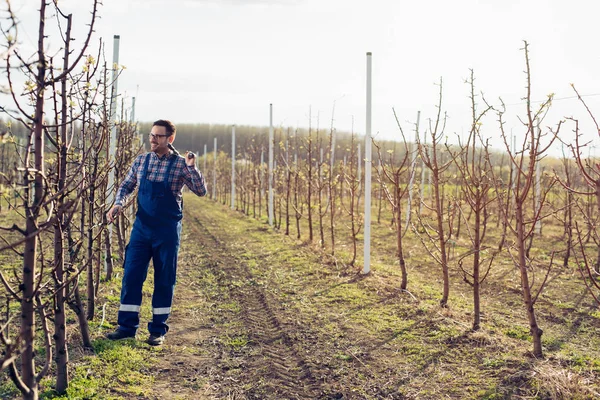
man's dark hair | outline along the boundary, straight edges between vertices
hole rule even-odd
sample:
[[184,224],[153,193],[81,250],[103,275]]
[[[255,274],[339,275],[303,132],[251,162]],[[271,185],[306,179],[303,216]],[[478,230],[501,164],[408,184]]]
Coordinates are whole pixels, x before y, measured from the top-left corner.
[[162,120],[158,120],[153,123],[153,126],[160,126],[165,127],[168,136],[170,136],[176,133],[176,129],[175,125],[170,121],[168,120],[164,120],[160,119]]

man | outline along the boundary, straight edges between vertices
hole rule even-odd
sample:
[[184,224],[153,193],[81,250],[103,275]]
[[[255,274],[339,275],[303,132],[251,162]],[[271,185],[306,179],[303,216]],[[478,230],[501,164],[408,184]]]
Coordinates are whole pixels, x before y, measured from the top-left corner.
[[107,214],[107,219],[110,224],[120,212],[127,196],[139,187],[137,199],[137,213],[125,255],[120,304],[118,315],[118,328],[106,337],[111,340],[116,340],[134,337],[139,326],[139,314],[142,298],[142,287],[147,275],[150,259],[154,262],[154,289],[152,298],[153,318],[148,324],[149,336],[147,343],[154,346],[163,344],[165,335],[169,328],[166,322],[170,313],[176,277],[177,258],[180,240],[182,212],[183,208],[182,189],[185,183],[197,196],[207,195],[203,176],[196,167],[194,154],[187,152],[185,157],[180,156],[172,146],[176,133],[176,127],[168,120],[159,120],[154,122],[149,136],[151,151],[137,157],[119,189],[115,200],[115,204]]

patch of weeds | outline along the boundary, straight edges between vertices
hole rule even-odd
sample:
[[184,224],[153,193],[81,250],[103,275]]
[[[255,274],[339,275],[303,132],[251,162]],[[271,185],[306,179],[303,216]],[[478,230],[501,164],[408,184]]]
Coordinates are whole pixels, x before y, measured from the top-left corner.
[[[153,364],[152,353],[147,351],[147,346],[130,339],[115,342],[104,339],[100,339],[93,342],[96,355],[82,358],[74,368],[67,392],[64,396],[59,396],[52,390],[46,390],[40,398],[57,400],[76,399],[105,399],[109,400],[126,399],[135,396],[147,396],[152,390],[153,377],[146,372]],[[115,392],[124,394],[122,396],[114,395]]]
[[393,340],[399,340],[404,342],[421,340],[421,337],[416,330],[411,329],[415,322],[411,320],[407,320],[409,321],[405,321],[406,327],[399,329],[395,329],[393,332]]
[[396,315],[393,314],[389,308],[375,306],[367,308],[360,309],[350,315],[351,320],[366,326],[377,332],[388,331],[402,331],[407,325],[407,321],[400,318]]
[[498,392],[497,388],[491,388],[487,390],[480,390],[477,394],[477,398],[483,400],[493,400],[506,399],[505,394]]
[[558,338],[550,336],[544,335],[542,338],[542,342],[544,347],[549,351],[557,351],[563,348],[564,344],[564,341]]
[[322,295],[332,303],[342,303],[348,306],[359,306],[364,305],[369,299],[369,295],[362,290],[358,288],[353,284],[339,284],[341,285],[334,286],[329,289],[315,295],[317,296]]
[[249,259],[245,261],[246,266],[251,269],[255,269],[260,266],[256,259]]
[[504,331],[505,335],[509,337],[526,341],[532,341],[529,330],[523,327],[516,325]]
[[335,357],[341,360],[346,361],[350,361],[354,358],[352,356],[346,353],[339,353],[335,355]]
[[424,302],[427,304],[431,304],[438,305],[442,297],[442,293],[441,289],[426,285],[424,285],[419,288],[423,297]]
[[106,296],[105,294],[105,299],[109,302],[119,304],[120,302],[120,297],[119,295],[115,295],[107,294]]
[[569,356],[569,360],[571,364],[576,370],[580,372],[587,371],[593,371],[597,373],[600,372],[600,359],[590,356],[586,354],[581,354],[572,352]]
[[96,331],[96,330],[101,328],[108,329],[113,329],[114,327],[113,325],[109,323],[105,318],[101,325],[99,322],[101,321],[88,321],[88,324],[91,332]]
[[306,259],[305,257],[293,256],[293,255],[286,258],[286,265],[292,269],[298,268],[301,269],[305,269]]
[[235,335],[233,336],[227,336],[227,339],[223,342],[228,346],[229,346],[235,351],[239,351],[248,345],[248,337],[245,335]]
[[230,285],[233,287],[237,288],[241,288],[245,286],[247,282],[246,280],[238,279],[233,279],[230,281]]
[[482,364],[485,368],[496,369],[497,369],[504,366],[505,364],[505,360],[501,359],[493,358],[485,358],[482,360]]
[[0,399],[18,398],[20,394],[19,390],[15,386],[8,376],[7,368],[0,373]]
[[427,331],[426,336],[433,339],[442,339],[442,340],[455,337],[461,334],[461,333],[456,327],[447,325],[438,325]]
[[558,308],[568,310],[572,310],[576,309],[575,305],[572,302],[559,300],[553,303]]
[[69,387],[64,395],[59,395],[55,390],[49,390],[43,391],[40,395],[40,399],[45,400],[80,400],[95,399],[118,400],[124,400],[124,397],[108,394],[101,390],[98,390],[98,386],[93,379],[78,379],[69,381]]
[[219,310],[225,310],[230,311],[234,313],[238,313],[241,312],[241,308],[238,302],[231,302],[229,303],[223,303],[219,304]]

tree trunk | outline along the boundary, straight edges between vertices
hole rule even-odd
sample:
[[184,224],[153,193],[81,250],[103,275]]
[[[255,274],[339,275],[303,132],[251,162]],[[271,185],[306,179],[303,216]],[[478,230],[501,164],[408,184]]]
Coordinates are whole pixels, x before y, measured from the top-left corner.
[[[432,172],[435,206],[437,221],[438,238],[440,249],[440,257],[443,276],[443,295],[440,304],[443,308],[447,306],[449,295],[449,276],[447,256],[446,243],[443,224],[443,211],[440,195],[440,189],[438,172],[437,170]],[[434,158],[435,156],[435,149],[434,151]]]
[[54,248],[56,284],[58,287],[55,297],[54,324],[55,329],[54,338],[56,349],[55,357],[56,367],[56,390],[59,394],[63,394],[69,385],[68,364],[69,359],[68,355],[66,335],[66,318],[65,311],[66,292],[67,288],[64,284],[65,277],[64,270],[63,235],[62,227],[64,216],[60,214],[59,220],[56,224],[54,234]]
[[78,319],[79,324],[81,333],[83,346],[88,349],[93,349],[93,348],[90,336],[89,325],[87,321],[85,312],[83,304],[81,300],[79,286],[77,279],[74,284],[74,298],[67,303],[71,309],[76,315]]
[[285,206],[286,222],[285,235],[289,237],[290,231],[290,206],[291,184],[291,178],[292,174],[291,170],[289,166],[289,156],[287,146],[286,148],[287,171],[287,176],[286,181],[287,185],[286,194],[286,208]]
[[38,53],[36,83],[36,90],[33,138],[35,151],[34,160],[35,174],[33,179],[34,185],[33,203],[29,205],[30,172],[25,171],[25,183],[26,187],[24,200],[26,204],[26,239],[24,249],[20,336],[25,346],[21,359],[21,370],[22,380],[27,392],[23,393],[23,398],[29,400],[38,400],[38,385],[35,368],[35,313],[34,300],[36,292],[35,283],[35,277],[37,273],[37,251],[38,235],[34,233],[37,231],[39,211],[44,194],[44,132],[43,127],[46,66],[44,37],[46,1],[42,0],[40,4],[40,20],[38,40]]
[[[56,391],[60,394],[65,393],[69,385],[68,366],[69,361],[66,336],[66,316],[65,303],[67,295],[65,282],[64,259],[64,238],[63,231],[65,224],[63,211],[64,203],[64,195],[60,194],[57,200],[57,220],[54,226],[54,253],[56,284],[57,289],[55,297],[54,338],[56,349],[55,355],[56,369]],[[60,193],[64,189],[67,177],[67,155],[68,149],[67,132],[67,77],[65,76],[61,81],[61,120],[59,144],[58,171],[58,182],[57,189]],[[70,13],[67,17],[67,23],[63,69],[68,70],[68,63],[72,15]]]
[[473,276],[473,293],[474,311],[473,330],[476,331],[480,329],[480,274],[480,268],[481,236],[481,211],[480,202],[481,202],[479,189],[476,193],[475,215],[474,238]]
[[324,183],[322,175],[322,161],[318,163],[317,172],[317,178],[318,182],[317,186],[318,190],[318,203],[319,225],[320,245],[323,249],[325,247],[324,232],[323,219],[324,215],[323,208],[323,187]]
[[94,257],[94,231],[95,195],[95,187],[93,183],[96,179],[97,159],[98,158],[94,157],[94,165],[93,172],[91,175],[91,180],[92,184],[89,189],[89,202],[90,206],[89,213],[87,239],[88,237],[87,250],[87,269],[86,273],[87,281],[87,320],[93,320],[95,309],[94,275],[94,265],[93,261]]
[[308,218],[309,240],[312,244],[313,240],[313,230],[312,207],[312,153],[312,142],[310,128],[309,131],[308,145],[307,162],[308,169],[307,180],[307,208]]
[[519,266],[521,278],[523,300],[525,305],[534,346],[533,353],[535,357],[542,358],[543,356],[541,337],[544,331],[538,327],[536,318],[527,269],[526,252],[527,245],[524,231],[525,225],[523,209],[523,202],[517,199],[516,206],[516,219],[518,255]]
[[395,189],[396,195],[396,220],[397,242],[397,254],[401,271],[401,289],[406,291],[407,287],[407,271],[405,261],[403,254],[402,236],[401,209],[401,204],[400,200],[401,196],[400,189],[399,175],[396,175]]
[[[599,212],[600,210],[600,179],[598,179],[595,183],[595,188],[596,202]],[[600,270],[600,247],[599,247],[597,255],[596,268],[597,272],[598,271]],[[590,211],[590,222],[591,220],[591,215],[593,211],[591,209]]]
[[[106,230],[104,234],[106,253],[105,251],[106,273],[106,279],[109,280],[112,278],[113,270],[113,263],[111,239],[109,234],[111,230]],[[106,213],[102,212],[102,219],[105,226],[107,225]],[[96,280],[100,280],[100,275],[99,273]]]

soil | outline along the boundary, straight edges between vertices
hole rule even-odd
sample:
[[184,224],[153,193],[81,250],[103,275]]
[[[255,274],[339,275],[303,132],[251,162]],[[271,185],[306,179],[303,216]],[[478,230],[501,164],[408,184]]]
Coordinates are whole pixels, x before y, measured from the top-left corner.
[[[563,319],[575,317],[571,309],[544,308],[543,322],[555,339],[547,345],[547,359],[531,358],[525,318],[514,319],[521,314],[517,294],[511,295],[508,287],[495,285],[487,290],[483,319],[486,328],[476,332],[470,329],[471,315],[468,311],[468,288],[453,298],[453,305],[463,300],[467,306],[440,308],[436,291],[425,285],[412,284],[412,293],[399,290],[398,276],[382,270],[363,277],[358,268],[337,263],[314,244],[302,243],[273,230],[265,224],[212,202],[190,199],[186,211],[179,261],[178,280],[166,343],[154,352],[157,365],[149,371],[154,380],[151,394],[139,398],[163,399],[357,399],[594,398],[598,392],[597,366],[591,353],[600,331],[600,322],[581,311],[587,325],[579,330],[577,339]],[[589,359],[582,358],[578,361],[584,368],[573,369],[574,361],[560,353],[563,347],[576,354],[590,354]],[[419,246],[409,251],[420,252]]]
[[[279,307],[273,305],[277,300],[265,290],[247,266],[248,262],[260,262],[259,257],[241,259],[233,256],[240,244],[222,227],[212,224],[208,215],[186,215],[184,235],[180,254],[173,314],[169,321],[171,328],[159,356],[161,366],[155,372],[155,390],[151,398],[162,399],[208,399],[217,398],[240,399],[295,399],[342,398],[341,394],[331,393],[315,379],[314,368],[302,353],[295,337],[298,333],[281,323],[290,316],[281,314]],[[225,303],[230,309],[222,308]]]

